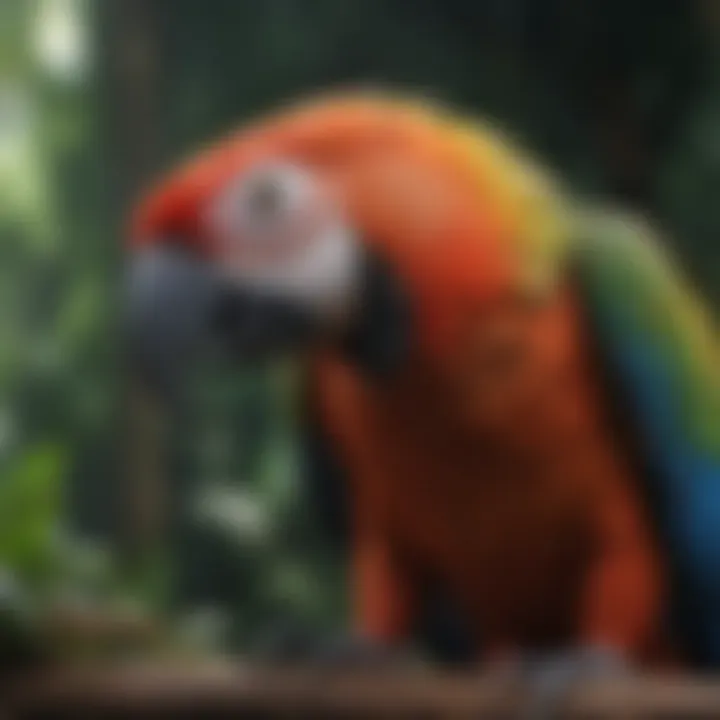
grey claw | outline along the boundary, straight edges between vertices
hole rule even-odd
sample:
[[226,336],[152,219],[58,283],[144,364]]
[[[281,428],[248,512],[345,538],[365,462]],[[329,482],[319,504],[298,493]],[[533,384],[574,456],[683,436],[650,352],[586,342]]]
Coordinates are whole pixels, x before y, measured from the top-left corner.
[[523,673],[530,688],[531,695],[528,708],[523,716],[524,720],[548,720],[558,716],[569,693],[578,685],[590,680],[627,675],[631,670],[630,664],[625,657],[610,648],[600,647],[587,647],[563,653],[549,656],[532,658],[527,661]]

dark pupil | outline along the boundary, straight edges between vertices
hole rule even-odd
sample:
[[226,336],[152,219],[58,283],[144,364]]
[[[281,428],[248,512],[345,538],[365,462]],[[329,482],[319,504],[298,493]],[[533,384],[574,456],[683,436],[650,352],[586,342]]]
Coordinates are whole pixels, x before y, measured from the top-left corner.
[[279,185],[274,180],[265,180],[258,183],[252,191],[248,200],[250,215],[260,221],[269,220],[276,216],[282,208],[283,194]]

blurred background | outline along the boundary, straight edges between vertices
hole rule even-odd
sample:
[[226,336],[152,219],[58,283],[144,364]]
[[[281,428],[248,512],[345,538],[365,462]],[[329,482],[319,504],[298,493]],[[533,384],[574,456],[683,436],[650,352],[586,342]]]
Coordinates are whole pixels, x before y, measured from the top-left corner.
[[169,427],[129,389],[122,365],[118,314],[123,228],[129,206],[158,174],[211,138],[293,96],[348,83],[415,90],[493,118],[565,176],[573,188],[639,206],[662,224],[682,263],[716,305],[720,300],[720,3],[715,0],[97,0],[0,0],[0,623],[15,626],[19,617],[57,607],[73,612],[151,617],[150,628],[169,626],[172,642],[217,651],[244,649],[263,630],[290,621],[325,630],[343,619],[342,560],[318,530],[310,503],[299,482],[291,374],[251,371],[213,379],[197,389],[193,413]]

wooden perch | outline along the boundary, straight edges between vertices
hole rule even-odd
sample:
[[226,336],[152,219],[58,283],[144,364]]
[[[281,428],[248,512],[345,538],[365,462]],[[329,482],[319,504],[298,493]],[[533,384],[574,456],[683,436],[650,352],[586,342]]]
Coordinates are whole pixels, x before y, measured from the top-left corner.
[[[441,675],[424,672],[350,675],[328,672],[260,670],[238,665],[213,665],[190,668],[137,666],[111,669],[64,669],[15,679],[5,690],[0,703],[0,717],[16,720],[35,718],[207,718],[228,717],[255,718],[509,718],[518,717],[528,698],[521,688],[481,677]],[[620,719],[679,718],[686,720],[720,718],[720,680],[662,677],[579,687],[566,699],[562,718],[616,718]]]

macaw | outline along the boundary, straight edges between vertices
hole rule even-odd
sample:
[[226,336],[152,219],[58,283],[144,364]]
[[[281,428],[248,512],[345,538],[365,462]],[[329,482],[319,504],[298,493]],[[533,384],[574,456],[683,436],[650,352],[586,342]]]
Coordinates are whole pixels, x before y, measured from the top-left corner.
[[717,335],[712,319],[650,226],[640,218],[578,199],[493,126],[422,100],[351,91],[299,103],[244,126],[164,178],[135,209],[130,232],[129,316],[133,355],[149,379],[166,389],[178,383],[194,352],[219,342],[243,359],[295,354],[303,364],[314,442],[331,451],[333,466],[342,470],[342,485],[331,487],[346,509],[355,632],[366,641],[393,648],[402,644],[416,629],[427,587],[440,586],[460,615],[479,658],[562,657],[579,666],[589,658],[610,657],[629,664],[655,663],[669,648],[698,664],[720,664],[720,380]]

